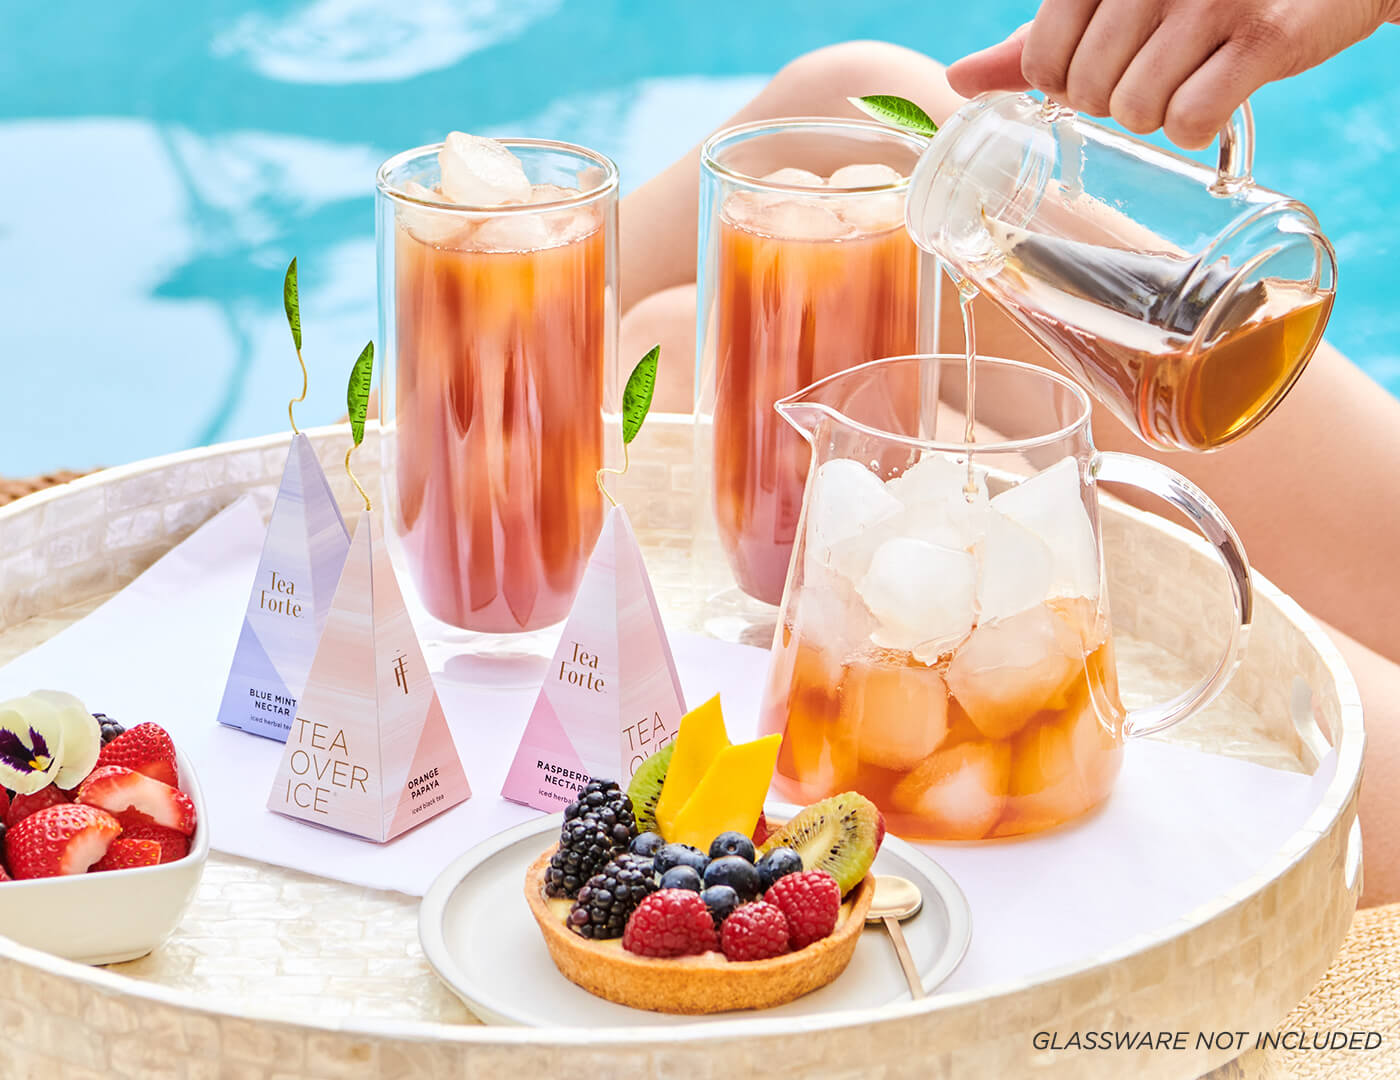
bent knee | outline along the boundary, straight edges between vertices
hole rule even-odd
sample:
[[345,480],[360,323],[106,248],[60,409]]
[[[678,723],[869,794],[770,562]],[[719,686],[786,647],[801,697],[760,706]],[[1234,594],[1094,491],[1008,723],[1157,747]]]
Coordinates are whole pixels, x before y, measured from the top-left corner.
[[834,85],[853,87],[852,93],[868,93],[905,86],[905,77],[924,80],[933,72],[941,73],[944,65],[915,50],[888,42],[873,40],[856,40],[825,46],[796,57],[780,70],[774,81],[791,81],[828,88]]

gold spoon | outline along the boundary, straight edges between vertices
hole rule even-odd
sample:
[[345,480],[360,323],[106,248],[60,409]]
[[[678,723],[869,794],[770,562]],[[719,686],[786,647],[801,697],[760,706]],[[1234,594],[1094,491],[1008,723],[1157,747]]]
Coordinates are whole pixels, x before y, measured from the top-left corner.
[[899,923],[917,913],[922,908],[922,895],[917,886],[906,879],[897,876],[881,875],[876,878],[874,896],[866,917],[866,924],[882,922],[890,937],[913,999],[925,998],[922,980],[911,956],[908,945]]

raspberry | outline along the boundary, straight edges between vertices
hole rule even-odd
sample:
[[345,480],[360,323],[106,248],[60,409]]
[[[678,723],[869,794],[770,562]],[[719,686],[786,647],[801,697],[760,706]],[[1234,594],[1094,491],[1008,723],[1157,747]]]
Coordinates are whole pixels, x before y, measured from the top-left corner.
[[840,888],[832,875],[823,870],[813,870],[785,876],[776,881],[765,894],[764,899],[781,910],[787,921],[790,933],[789,944],[794,951],[828,936],[835,927],[841,903]]
[[717,940],[711,916],[705,903],[698,893],[681,889],[663,889],[643,899],[628,921],[623,937],[623,948],[635,954],[648,957],[673,957],[699,954],[717,949]]
[[770,903],[759,901],[741,907],[725,919],[721,932],[723,953],[731,961],[746,961],[766,959],[782,955],[789,951],[789,928],[785,917],[780,909]]

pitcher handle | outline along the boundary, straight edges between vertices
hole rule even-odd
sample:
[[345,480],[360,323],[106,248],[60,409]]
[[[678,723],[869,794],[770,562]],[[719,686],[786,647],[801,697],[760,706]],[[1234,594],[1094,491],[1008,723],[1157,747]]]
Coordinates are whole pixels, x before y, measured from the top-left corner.
[[1097,482],[1124,483],[1163,499],[1187,515],[1204,538],[1212,545],[1230,580],[1236,616],[1224,653],[1212,673],[1194,686],[1166,702],[1128,711],[1124,727],[1124,737],[1136,737],[1160,732],[1209,704],[1225,687],[1240,662],[1252,622],[1253,593],[1248,563],[1240,538],[1212,500],[1193,483],[1170,468],[1148,459],[1122,453],[1098,452],[1091,461],[1090,470]]
[[1254,124],[1251,106],[1246,99],[1232,115],[1228,125],[1219,132],[1219,154],[1216,180],[1210,189],[1213,194],[1224,196],[1232,195],[1252,182],[1252,170],[1254,154]]

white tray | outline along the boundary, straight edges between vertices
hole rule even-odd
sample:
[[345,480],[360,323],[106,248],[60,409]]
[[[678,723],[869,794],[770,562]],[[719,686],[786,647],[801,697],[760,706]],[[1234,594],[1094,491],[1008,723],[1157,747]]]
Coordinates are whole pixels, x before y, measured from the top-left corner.
[[[1230,1051],[1196,1049],[1175,1053],[1038,1052],[1031,1042],[1035,1031],[1101,1030],[1106,1022],[1170,1030],[1269,1029],[1321,976],[1345,934],[1360,890],[1360,833],[1355,814],[1364,735],[1357,689],[1326,636],[1287,596],[1257,577],[1256,616],[1249,653],[1228,694],[1171,738],[1198,748],[1310,773],[1327,741],[1336,749],[1336,769],[1303,826],[1246,881],[1155,931],[1026,980],[836,1015],[729,1019],[697,1027],[514,1028],[478,1025],[431,971],[418,946],[414,901],[213,854],[194,905],[167,945],[146,959],[108,969],[84,968],[0,938],[0,1007],[6,1037],[3,1066],[24,1074],[130,1077],[232,1073],[247,1077],[457,1077],[463,1075],[679,1075],[705,1080],[746,1076],[760,1059],[771,1078],[836,1076],[937,1077],[999,1076],[1188,1078],[1225,1063]],[[248,491],[269,511],[287,449],[285,435],[214,447],[105,471],[0,509],[0,661],[41,642],[110,595],[219,509]],[[1106,503],[1101,517],[1123,686],[1157,696],[1192,679],[1216,654],[1222,589],[1214,561],[1196,538],[1145,514]],[[693,550],[694,508],[673,493],[688,491],[692,429],[660,416],[649,422],[633,473],[621,487],[667,616],[690,627],[725,634],[743,629],[712,553]],[[341,471],[344,430],[310,432],[345,505],[353,505]]]

